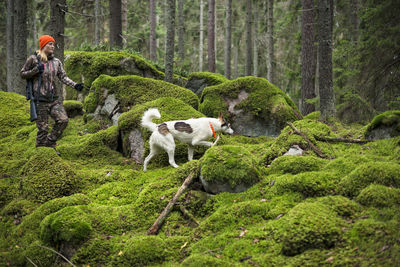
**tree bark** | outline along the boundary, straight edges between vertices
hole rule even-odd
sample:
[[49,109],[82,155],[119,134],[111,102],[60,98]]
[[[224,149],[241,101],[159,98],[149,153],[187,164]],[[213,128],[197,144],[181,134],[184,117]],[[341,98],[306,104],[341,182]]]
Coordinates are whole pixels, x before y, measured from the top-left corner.
[[256,5],[253,9],[254,11],[254,18],[253,37],[253,76],[257,77],[258,75],[258,11],[257,2],[253,3]]
[[358,40],[358,32],[359,24],[358,11],[359,5],[358,0],[351,0],[350,3],[351,7],[350,8],[351,15],[350,13],[350,22],[352,26],[351,35],[352,33],[351,40],[356,43]]
[[109,17],[110,23],[110,48],[121,48],[122,46],[122,13],[121,0],[109,0],[110,18]]
[[204,4],[203,0],[200,0],[200,28],[199,47],[199,72],[202,72],[203,70],[203,49],[204,35],[204,31],[203,16]]
[[101,32],[101,21],[100,16],[101,8],[100,1],[102,0],[95,0],[95,45],[99,45],[100,44]]
[[319,80],[320,100],[321,120],[326,120],[330,117],[335,116],[336,112],[334,94],[333,90],[332,57],[332,44],[333,10],[333,0],[318,0],[318,42],[319,50],[318,48],[319,58]]
[[267,55],[268,53],[267,62],[267,80],[271,82],[272,83],[274,83],[274,63],[273,65],[274,57],[274,41],[273,36],[274,32],[273,19],[273,0],[267,0]]
[[253,23],[252,16],[252,0],[247,0],[246,3],[246,51],[245,66],[246,72],[245,70],[245,75],[248,76],[252,75],[252,24]]
[[208,71],[211,72],[215,73],[216,69],[216,61],[215,52],[216,54],[215,47],[215,0],[209,0],[208,3]]
[[50,35],[53,36],[56,42],[56,48],[54,51],[54,55],[63,62],[64,60],[64,39],[65,17],[65,12],[67,7],[66,4],[66,0],[54,0],[50,2]]
[[178,54],[180,66],[182,66],[185,58],[184,38],[184,16],[183,12],[184,6],[184,0],[178,0],[178,46]]
[[156,0],[150,0],[150,45],[149,43],[150,49],[150,60],[154,62],[156,62],[157,58],[156,49],[156,6]]
[[239,75],[238,66],[239,55],[238,46],[234,46],[233,49],[233,62],[234,60],[233,65],[234,63],[233,70],[233,76],[235,79],[238,78]]
[[121,32],[121,36],[123,47],[126,47],[127,42],[125,38],[127,31],[128,23],[127,19],[128,7],[128,0],[121,0],[121,28],[122,28]]
[[225,71],[225,75],[227,79],[231,79],[231,56],[232,36],[232,18],[231,20],[232,14],[232,0],[226,0],[226,20],[225,25],[226,23],[225,36],[225,48],[224,59]]
[[7,39],[6,43],[7,49],[7,58],[6,56],[7,62],[7,91],[9,92],[13,92],[14,88],[14,79],[13,79],[15,75],[14,72],[14,17],[14,0],[7,0],[7,4],[6,33]]
[[165,81],[168,82],[172,82],[173,78],[173,67],[174,59],[175,29],[175,9],[176,7],[175,0],[167,0],[168,7],[167,18],[167,33],[165,57]]
[[27,0],[15,0],[14,3],[14,65],[14,74],[13,72],[14,83],[11,91],[25,96],[26,91],[25,89],[26,85],[26,81],[20,77],[20,71],[25,62],[27,58],[27,39],[28,35],[27,26]]
[[316,110],[314,104],[307,103],[307,99],[312,99],[316,97],[314,84],[315,74],[315,65],[314,30],[314,20],[315,16],[314,9],[314,0],[302,0],[302,37],[301,60],[302,88],[301,89],[301,110],[304,115],[306,115]]

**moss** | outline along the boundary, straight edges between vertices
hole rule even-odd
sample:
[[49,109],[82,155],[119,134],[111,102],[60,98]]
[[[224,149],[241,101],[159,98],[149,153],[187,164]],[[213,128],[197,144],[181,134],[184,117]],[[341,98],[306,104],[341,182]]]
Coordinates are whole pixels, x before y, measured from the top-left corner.
[[73,100],[63,101],[63,105],[68,115],[69,118],[74,117],[78,115],[83,115],[83,106],[82,102]]
[[19,193],[19,183],[16,178],[10,177],[5,177],[1,179],[0,180],[0,208],[4,207],[6,204],[13,200],[13,198],[18,197]]
[[128,187],[126,182],[110,182],[112,183],[107,183],[92,191],[91,191],[89,195],[96,203],[104,205],[111,205],[115,206],[122,205],[131,204],[137,199],[138,190],[129,186]]
[[321,112],[319,111],[313,111],[315,112],[310,113],[303,117],[303,119],[315,120],[319,121],[317,120],[321,120],[320,119]]
[[28,198],[42,203],[52,199],[73,194],[79,191],[80,186],[79,183],[79,179],[69,164],[60,158],[53,149],[44,147],[39,147],[35,153],[24,166],[22,172],[23,177],[21,184],[23,194]]
[[23,126],[29,125],[33,124],[29,120],[30,113],[29,111],[30,107],[29,103],[24,96],[15,93],[11,93],[0,91],[0,126],[0,139],[11,135],[15,133]]
[[286,173],[296,174],[304,172],[313,171],[317,171],[321,169],[325,164],[326,166],[327,161],[313,156],[283,156],[278,158],[274,161],[273,161],[269,169],[269,173],[283,174]]
[[379,127],[390,127],[394,126],[394,131],[399,132],[400,132],[400,110],[390,110],[392,111],[387,111],[378,115],[373,118],[371,122],[367,127],[365,134],[367,136],[369,135],[371,131]]
[[372,184],[367,187],[363,189],[357,197],[356,200],[360,203],[367,206],[382,207],[390,207],[396,205],[400,205],[400,189],[394,188],[376,184]]
[[[238,109],[242,109],[250,113],[267,121],[274,117],[279,122],[293,121],[297,119],[293,111],[300,113],[294,103],[286,96],[284,92],[263,78],[251,77],[243,77],[232,81],[228,81],[219,85],[207,87],[203,92],[201,98],[201,102],[199,109],[201,112],[210,117],[217,117],[219,112],[223,112],[230,120],[230,116],[227,112],[228,108],[227,103],[222,100],[226,98],[233,99],[238,98],[240,92],[244,91],[248,93],[248,97],[235,107]],[[280,126],[283,128],[283,124]]]
[[295,207],[285,216],[281,219],[282,229],[282,242],[283,244],[282,251],[284,255],[295,255],[312,248],[332,248],[340,238],[341,234],[341,227],[344,223],[334,212],[324,205],[313,203],[300,203]]
[[189,81],[193,79],[205,79],[205,83],[209,86],[222,84],[223,83],[229,81],[226,77],[222,75],[217,73],[205,72],[192,72],[188,77],[188,79]]
[[208,149],[201,161],[201,174],[207,182],[213,182],[228,183],[233,188],[240,184],[251,185],[260,180],[260,175],[257,166],[256,159],[246,150],[239,146],[219,146]]
[[190,266],[206,266],[215,267],[236,266],[235,264],[229,261],[222,259],[220,259],[216,257],[199,254],[193,254],[184,260],[181,264],[181,266],[189,267]]
[[358,195],[362,190],[371,184],[377,184],[396,187],[400,187],[400,176],[398,175],[400,172],[400,164],[394,164],[391,162],[373,162],[369,163],[363,164],[358,167],[348,175],[343,178],[340,182],[338,186],[340,193],[346,196],[354,197]]
[[36,209],[37,205],[37,204],[28,200],[24,199],[14,199],[9,203],[1,210],[1,214],[4,216],[14,216],[14,218],[20,218],[25,216],[29,214]]
[[356,202],[345,197],[336,195],[338,196],[328,196],[316,198],[307,199],[306,201],[309,202],[313,202],[320,203],[325,205],[337,213],[339,216],[348,218],[349,217],[354,217],[360,213],[362,209],[360,205]]
[[120,106],[123,112],[128,111],[132,106],[150,101],[167,95],[173,97],[180,99],[193,107],[197,110],[198,104],[198,98],[194,93],[187,89],[166,82],[138,76],[132,75],[113,77],[105,75],[101,75],[93,82],[91,91],[85,100],[84,107],[87,113],[93,113],[98,105],[103,105],[105,100],[104,95],[106,89],[108,95],[115,94],[116,99],[120,102]]

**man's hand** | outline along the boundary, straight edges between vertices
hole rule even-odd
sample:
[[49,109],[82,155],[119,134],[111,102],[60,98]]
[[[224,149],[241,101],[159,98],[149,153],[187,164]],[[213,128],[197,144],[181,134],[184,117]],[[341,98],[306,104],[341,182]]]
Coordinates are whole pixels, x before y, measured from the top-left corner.
[[78,83],[73,87],[78,91],[82,91],[84,87],[82,83]]

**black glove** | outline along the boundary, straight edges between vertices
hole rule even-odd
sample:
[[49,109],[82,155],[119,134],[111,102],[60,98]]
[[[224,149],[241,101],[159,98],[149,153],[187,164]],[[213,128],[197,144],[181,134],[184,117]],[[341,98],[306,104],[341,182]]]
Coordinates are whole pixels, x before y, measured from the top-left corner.
[[82,91],[84,87],[82,83],[78,83],[73,87],[78,91]]
[[44,64],[40,62],[38,62],[37,68],[38,66],[39,74],[40,74],[44,72]]

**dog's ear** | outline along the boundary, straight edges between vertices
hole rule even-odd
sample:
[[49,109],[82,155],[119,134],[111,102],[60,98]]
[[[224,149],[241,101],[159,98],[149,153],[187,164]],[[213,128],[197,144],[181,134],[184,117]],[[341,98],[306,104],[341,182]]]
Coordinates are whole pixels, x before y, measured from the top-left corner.
[[224,120],[224,116],[223,116],[222,112],[219,112],[219,117],[218,118],[222,120]]

